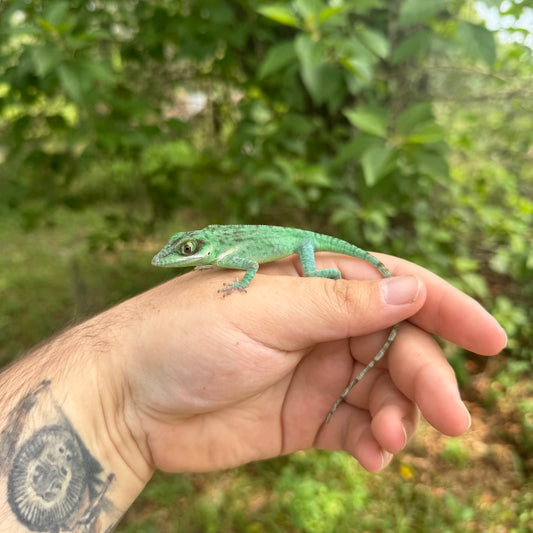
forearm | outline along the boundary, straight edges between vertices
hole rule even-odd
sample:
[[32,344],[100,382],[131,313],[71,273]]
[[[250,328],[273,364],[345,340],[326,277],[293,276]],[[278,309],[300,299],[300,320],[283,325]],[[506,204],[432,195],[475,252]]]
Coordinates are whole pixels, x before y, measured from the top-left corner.
[[101,531],[109,531],[136,497],[150,476],[151,472],[125,422],[120,380],[121,349],[114,337],[118,332],[111,324],[117,320],[116,310],[111,310],[105,318],[101,315],[73,328],[42,345],[0,373],[0,514],[4,531],[86,531],[89,524]]

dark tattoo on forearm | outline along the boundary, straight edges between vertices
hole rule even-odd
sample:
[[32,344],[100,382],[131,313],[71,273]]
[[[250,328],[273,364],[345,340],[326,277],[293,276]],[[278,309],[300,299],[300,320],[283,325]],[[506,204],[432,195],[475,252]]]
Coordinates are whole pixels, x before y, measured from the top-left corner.
[[[10,507],[18,522],[31,531],[55,533],[69,532],[78,533],[101,533],[103,529],[100,518],[103,512],[114,512],[113,507],[105,495],[114,478],[114,474],[105,474],[100,464],[87,449],[59,406],[54,404],[53,414],[48,416],[50,423],[28,434],[28,427],[35,427],[35,422],[31,420],[32,412],[38,410],[41,397],[49,394],[50,381],[43,381],[39,386],[22,398],[8,416],[8,424],[0,434],[0,476]],[[46,401],[48,412],[50,414],[50,402]]]

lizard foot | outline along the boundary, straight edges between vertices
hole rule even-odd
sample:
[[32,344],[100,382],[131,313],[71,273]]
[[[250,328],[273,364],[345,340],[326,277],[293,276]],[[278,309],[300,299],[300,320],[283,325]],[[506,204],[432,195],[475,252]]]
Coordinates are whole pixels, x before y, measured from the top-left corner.
[[225,297],[230,294],[237,290],[245,293],[247,292],[246,288],[242,286],[240,280],[237,278],[238,279],[234,282],[225,282],[223,283],[224,287],[218,290],[217,292],[222,292],[223,293],[223,297]]

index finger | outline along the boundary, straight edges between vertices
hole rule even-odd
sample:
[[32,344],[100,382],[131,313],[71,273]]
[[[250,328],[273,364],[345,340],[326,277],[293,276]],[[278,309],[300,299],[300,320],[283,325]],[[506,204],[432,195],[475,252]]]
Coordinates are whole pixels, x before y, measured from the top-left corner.
[[[497,321],[481,304],[437,275],[422,267],[406,260],[383,254],[375,254],[387,267],[393,276],[414,275],[422,280],[427,289],[427,296],[424,304],[419,311],[407,320],[428,332],[439,336],[470,351],[483,355],[494,355],[500,352],[505,346],[507,342],[507,337],[504,330]],[[381,276],[372,266],[366,263],[343,256],[337,255],[334,261],[346,279],[374,279]]]
[[402,275],[411,274],[420,277],[423,281],[427,288],[427,297],[423,306],[409,321],[421,328],[450,341],[470,351],[483,355],[496,355],[506,346],[507,338],[505,331],[497,321],[480,303],[430,271],[413,263],[391,256],[383,256],[393,275]]

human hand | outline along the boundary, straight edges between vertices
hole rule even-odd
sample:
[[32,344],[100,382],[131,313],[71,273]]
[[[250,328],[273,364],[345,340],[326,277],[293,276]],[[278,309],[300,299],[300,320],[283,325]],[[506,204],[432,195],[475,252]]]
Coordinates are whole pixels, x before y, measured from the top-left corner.
[[[346,279],[295,278],[300,266],[293,258],[263,266],[245,294],[222,298],[216,290],[235,273],[217,270],[194,272],[177,278],[122,304],[134,318],[121,332],[125,357],[123,366],[126,421],[150,466],[168,471],[200,471],[215,470],[312,447],[346,450],[370,471],[378,471],[388,463],[392,454],[402,450],[416,428],[419,410],[434,427],[446,434],[459,435],[469,427],[469,416],[459,396],[455,376],[431,332],[475,352],[488,355],[498,353],[506,342],[505,333],[492,317],[473,300],[428,271],[400,259],[389,257],[383,260],[399,280],[347,281],[362,278],[380,278],[368,264],[341,256],[320,254],[320,268],[339,268]],[[323,423],[332,405],[351,378],[377,353],[387,336],[387,327],[408,318],[384,359],[354,388],[328,424]],[[386,285],[391,297],[400,303],[393,305],[385,303]]]

